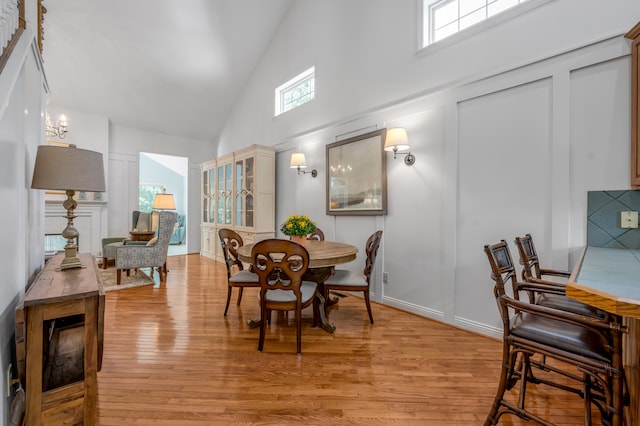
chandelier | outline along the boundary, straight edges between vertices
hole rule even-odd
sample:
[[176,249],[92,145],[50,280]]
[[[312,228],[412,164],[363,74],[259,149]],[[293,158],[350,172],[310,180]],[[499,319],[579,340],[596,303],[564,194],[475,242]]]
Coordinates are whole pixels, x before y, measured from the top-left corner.
[[46,119],[46,126],[45,133],[47,137],[54,137],[64,139],[67,132],[67,125],[66,116],[62,115],[56,120],[55,125],[51,123],[50,117],[47,112]]

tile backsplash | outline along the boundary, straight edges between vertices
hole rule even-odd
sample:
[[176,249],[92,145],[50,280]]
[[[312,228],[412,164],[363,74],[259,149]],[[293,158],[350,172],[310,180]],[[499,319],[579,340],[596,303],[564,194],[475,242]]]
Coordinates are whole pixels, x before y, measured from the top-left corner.
[[640,249],[640,228],[620,228],[620,211],[631,211],[640,212],[640,190],[623,190],[621,191],[588,191],[588,200],[587,242],[589,246],[619,248]]

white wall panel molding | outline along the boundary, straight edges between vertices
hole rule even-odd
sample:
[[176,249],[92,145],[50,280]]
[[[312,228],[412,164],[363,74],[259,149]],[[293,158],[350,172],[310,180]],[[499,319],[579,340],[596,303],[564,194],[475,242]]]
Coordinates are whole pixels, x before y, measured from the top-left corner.
[[439,321],[443,322],[445,316],[443,312],[438,310],[430,309],[420,305],[408,302],[403,300],[397,299],[390,297],[383,297],[382,302],[383,304],[412,313]]

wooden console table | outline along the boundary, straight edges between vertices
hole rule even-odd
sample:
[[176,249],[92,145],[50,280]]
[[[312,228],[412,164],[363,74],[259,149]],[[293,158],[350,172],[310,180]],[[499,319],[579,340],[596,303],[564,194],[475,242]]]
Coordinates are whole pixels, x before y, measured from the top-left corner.
[[624,336],[623,345],[623,362],[631,400],[629,410],[625,412],[627,425],[638,425],[640,421],[640,250],[593,247],[587,247],[575,267],[567,284],[566,294],[570,297],[614,314],[623,316],[629,332]]
[[89,254],[78,255],[87,267],[60,271],[55,271],[65,255],[59,254],[50,259],[28,290],[16,311],[16,338],[19,370],[26,390],[26,425],[73,424],[95,425],[97,421],[97,372],[100,368],[103,336],[104,294],[94,258]]

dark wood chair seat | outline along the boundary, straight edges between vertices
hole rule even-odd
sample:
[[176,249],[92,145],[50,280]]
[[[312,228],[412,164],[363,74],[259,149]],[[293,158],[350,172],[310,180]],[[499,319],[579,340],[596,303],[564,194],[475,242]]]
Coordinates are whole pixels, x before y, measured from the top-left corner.
[[511,318],[511,324],[510,334],[515,337],[537,342],[543,345],[556,348],[570,354],[588,357],[603,363],[610,362],[611,351],[606,350],[608,343],[604,334],[593,329],[557,320],[523,312],[518,314]]

